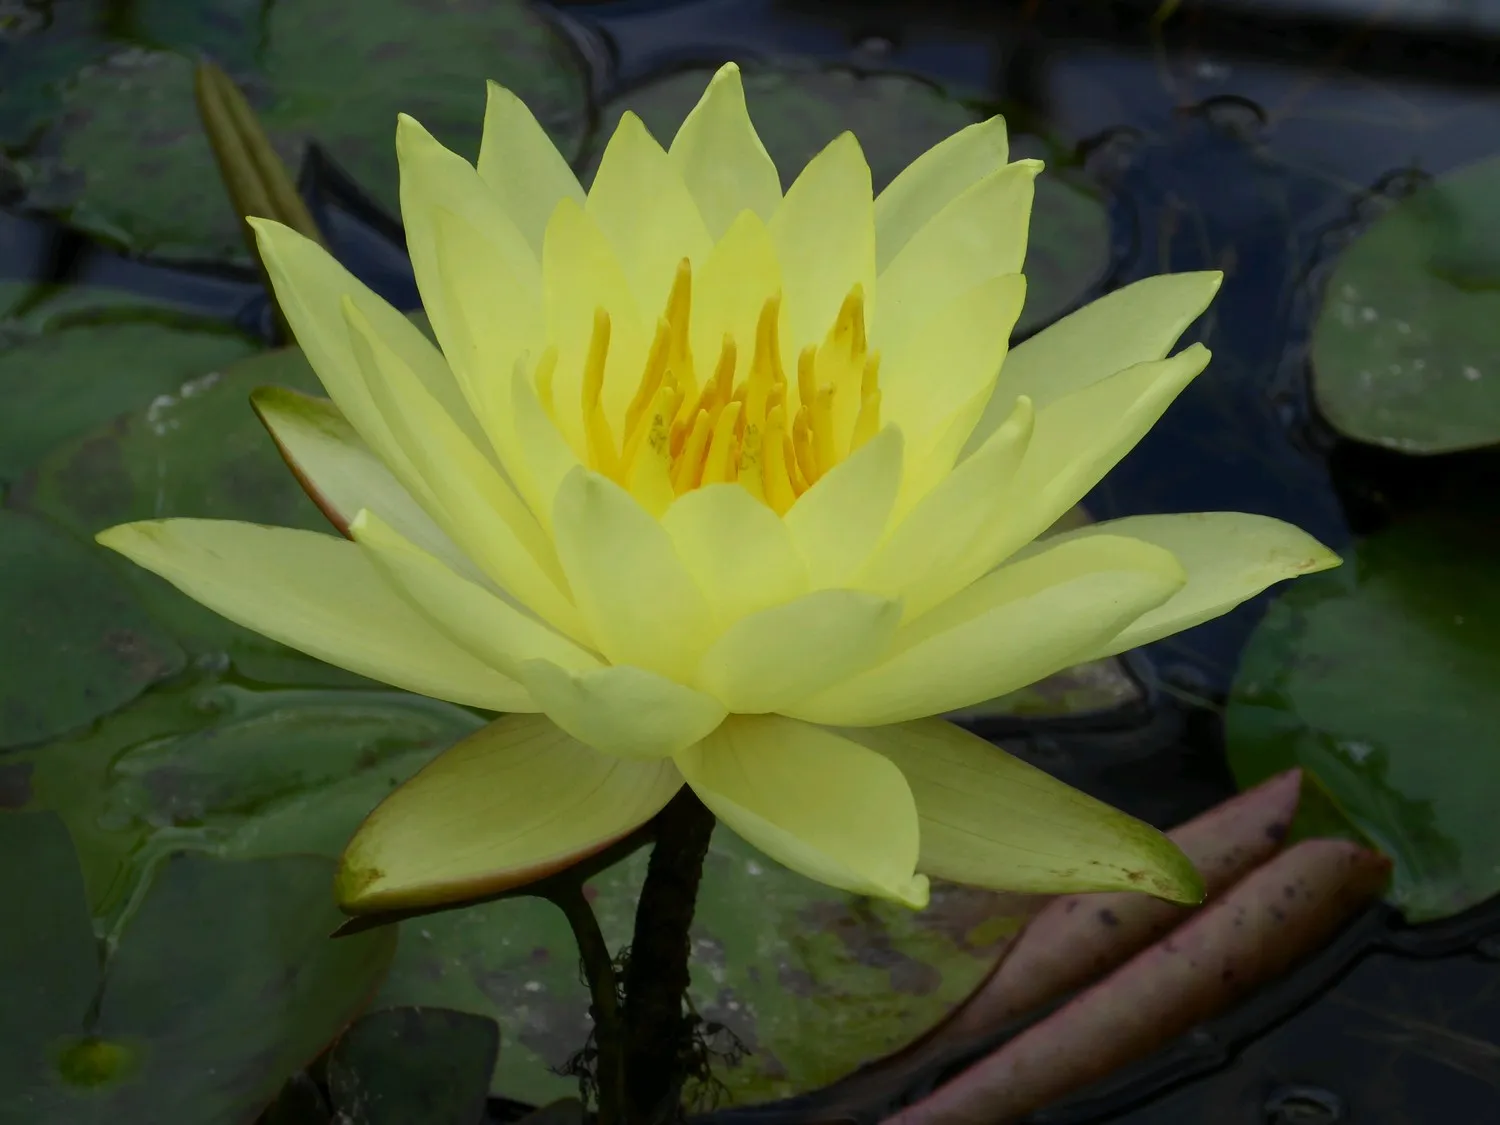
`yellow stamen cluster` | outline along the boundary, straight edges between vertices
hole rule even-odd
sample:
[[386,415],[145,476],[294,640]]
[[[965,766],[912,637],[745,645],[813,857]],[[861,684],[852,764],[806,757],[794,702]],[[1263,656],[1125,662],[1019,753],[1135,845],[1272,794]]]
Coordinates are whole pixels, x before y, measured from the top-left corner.
[[[727,333],[710,376],[698,383],[689,337],[692,289],[692,267],[686,258],[680,263],[638,386],[624,414],[622,438],[617,441],[601,400],[610,336],[610,318],[603,308],[596,311],[582,382],[583,451],[589,466],[637,493],[654,493],[664,500],[710,483],[736,482],[782,515],[803,492],[877,432],[879,425],[878,355],[867,350],[863,292],[857,284],[848,294],[823,345],[805,347],[798,358],[796,385],[790,387],[780,358],[780,295],[768,297],[758,319],[753,348],[741,378],[737,379],[739,347]],[[548,413],[553,415],[552,376],[557,354],[549,349],[534,374],[538,396]]]

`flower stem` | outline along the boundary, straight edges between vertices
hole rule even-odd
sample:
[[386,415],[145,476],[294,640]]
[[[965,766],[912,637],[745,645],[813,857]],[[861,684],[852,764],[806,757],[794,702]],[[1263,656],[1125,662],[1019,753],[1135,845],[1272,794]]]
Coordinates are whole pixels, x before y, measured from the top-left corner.
[[628,1125],[656,1125],[681,1119],[683,1087],[697,1067],[693,1041],[695,1026],[684,1007],[689,980],[690,929],[704,862],[716,819],[686,785],[656,818],[656,837],[637,910],[630,953],[623,970],[624,1002],[624,1074]]
[[623,1125],[625,1108],[623,1033],[617,979],[612,957],[596,917],[584,896],[582,882],[568,881],[557,886],[548,896],[564,913],[573,932],[591,998],[590,1014],[594,1025],[594,1040],[597,1053],[594,1077],[597,1091],[598,1109],[595,1125]]

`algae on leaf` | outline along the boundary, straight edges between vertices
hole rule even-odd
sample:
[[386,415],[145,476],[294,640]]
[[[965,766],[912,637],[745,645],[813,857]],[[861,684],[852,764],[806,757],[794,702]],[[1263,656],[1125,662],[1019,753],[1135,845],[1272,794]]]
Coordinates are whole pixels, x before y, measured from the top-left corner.
[[1421,455],[1500,445],[1500,222],[1494,202],[1500,187],[1500,157],[1493,157],[1436,179],[1394,205],[1344,252],[1328,280],[1313,336],[1312,375],[1317,404],[1334,428],[1356,440]]

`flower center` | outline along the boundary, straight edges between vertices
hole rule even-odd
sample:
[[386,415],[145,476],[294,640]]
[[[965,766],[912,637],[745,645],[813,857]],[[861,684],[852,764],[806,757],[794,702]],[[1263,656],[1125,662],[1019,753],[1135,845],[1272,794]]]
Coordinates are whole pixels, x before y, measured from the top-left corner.
[[[880,411],[879,356],[867,348],[863,289],[856,284],[846,297],[822,345],[805,346],[798,358],[795,386],[789,383],[781,359],[779,333],[780,295],[770,296],[761,308],[749,363],[737,381],[739,344],[726,332],[710,375],[700,383],[689,341],[692,277],[690,261],[681,260],[638,385],[616,433],[600,402],[610,338],[610,319],[604,308],[597,309],[582,382],[581,404],[586,464],[636,493],[654,492],[664,500],[712,483],[737,483],[782,515],[800,495],[878,432]],[[551,381],[557,354],[549,349],[536,370],[537,395],[552,415]]]

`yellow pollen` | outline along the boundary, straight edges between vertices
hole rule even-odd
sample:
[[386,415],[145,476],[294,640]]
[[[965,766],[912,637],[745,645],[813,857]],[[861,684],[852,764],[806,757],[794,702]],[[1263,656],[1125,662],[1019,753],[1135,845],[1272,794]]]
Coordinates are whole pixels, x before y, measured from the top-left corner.
[[[580,382],[581,454],[589,466],[635,492],[654,511],[687,491],[710,484],[737,483],[781,515],[790,509],[798,497],[880,430],[879,356],[868,351],[863,290],[857,284],[848,294],[822,343],[805,345],[798,354],[794,387],[783,368],[779,332],[781,297],[776,293],[765,299],[757,319],[752,349],[741,378],[736,379],[740,344],[726,332],[713,371],[699,384],[691,348],[692,266],[686,258],[679,263],[663,315],[658,321],[639,381],[623,411],[611,413],[605,386],[612,325],[606,310],[597,309]],[[533,376],[539,401],[556,421],[553,387],[557,350],[551,347],[541,356]]]

